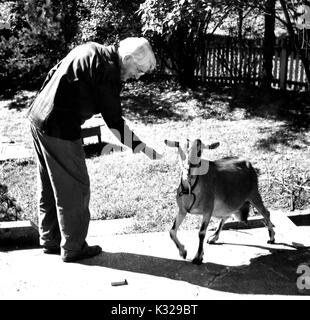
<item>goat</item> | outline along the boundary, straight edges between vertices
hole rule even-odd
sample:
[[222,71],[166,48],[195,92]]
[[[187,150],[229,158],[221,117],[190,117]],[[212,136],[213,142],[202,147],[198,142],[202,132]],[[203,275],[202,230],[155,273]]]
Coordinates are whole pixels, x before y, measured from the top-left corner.
[[184,144],[177,141],[164,140],[167,146],[178,148],[180,165],[182,170],[182,175],[180,184],[177,190],[177,202],[179,210],[170,233],[170,237],[178,248],[180,256],[185,259],[187,255],[185,248],[180,242],[177,237],[177,231],[184,219],[187,213],[202,215],[202,224],[199,233],[199,245],[197,253],[192,262],[195,264],[201,264],[203,259],[203,244],[208,226],[211,216],[221,218],[218,228],[215,232],[208,240],[208,244],[213,244],[218,240],[220,232],[227,218],[234,214],[239,217],[241,221],[247,222],[250,206],[250,204],[254,206],[263,217],[269,232],[270,239],[267,243],[274,243],[275,239],[275,234],[270,218],[270,213],[265,207],[258,189],[258,180],[257,175],[250,162],[234,157],[223,158],[215,161],[209,161],[201,158],[202,149],[214,149],[218,147],[220,143],[214,143],[209,145],[205,145],[198,139],[192,141],[186,140]]

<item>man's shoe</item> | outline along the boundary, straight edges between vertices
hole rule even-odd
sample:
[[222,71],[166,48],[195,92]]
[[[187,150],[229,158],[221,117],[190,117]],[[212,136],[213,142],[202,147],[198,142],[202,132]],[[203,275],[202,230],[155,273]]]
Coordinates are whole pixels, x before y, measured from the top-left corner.
[[48,254],[55,254],[57,255],[61,253],[61,251],[60,247],[43,247],[43,253]]
[[65,262],[73,262],[84,259],[93,257],[101,253],[102,252],[102,248],[101,247],[96,245],[94,246],[88,246],[86,243],[83,248],[78,252],[74,252],[70,253],[70,251],[66,251],[65,249],[62,255],[62,260]]

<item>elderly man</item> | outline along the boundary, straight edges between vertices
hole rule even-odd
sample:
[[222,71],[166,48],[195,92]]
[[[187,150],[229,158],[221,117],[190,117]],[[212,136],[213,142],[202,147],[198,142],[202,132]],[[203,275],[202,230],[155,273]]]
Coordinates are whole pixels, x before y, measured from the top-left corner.
[[113,46],[104,46],[94,42],[81,45],[75,48],[49,72],[39,93],[30,107],[28,114],[38,163],[39,199],[39,221],[40,243],[43,247],[43,252],[49,254],[61,254],[63,262],[72,262],[97,255],[103,250],[98,246],[89,246],[86,241],[90,217],[89,207],[90,193],[90,185],[81,138],[81,126],[84,122],[95,114],[101,113],[106,124],[123,144],[128,146],[135,152],[143,152],[148,155],[154,154],[155,158],[160,156],[156,151],[146,146],[129,128],[122,117],[120,98],[121,82],[131,78],[138,79],[141,75],[154,69],[156,64],[155,58],[149,42],[144,38],[128,38]]

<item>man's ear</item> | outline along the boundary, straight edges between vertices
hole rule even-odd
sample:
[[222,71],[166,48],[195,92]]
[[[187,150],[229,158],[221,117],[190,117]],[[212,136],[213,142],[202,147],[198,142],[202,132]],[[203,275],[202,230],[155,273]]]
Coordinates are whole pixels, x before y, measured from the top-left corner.
[[132,64],[133,60],[133,57],[130,55],[125,55],[123,59],[123,64],[126,65]]
[[209,149],[217,149],[215,148],[219,147],[220,143],[218,142],[214,142],[216,143],[213,143],[206,147]]

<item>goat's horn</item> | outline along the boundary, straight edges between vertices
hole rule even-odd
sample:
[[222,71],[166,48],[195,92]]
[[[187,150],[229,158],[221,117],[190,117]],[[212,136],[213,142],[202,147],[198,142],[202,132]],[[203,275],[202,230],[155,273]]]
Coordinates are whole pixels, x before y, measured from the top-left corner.
[[218,142],[216,142],[211,144],[207,147],[210,149],[215,149],[221,144]]
[[164,142],[167,146],[172,147],[179,147],[179,142],[177,141],[173,141],[165,139]]

